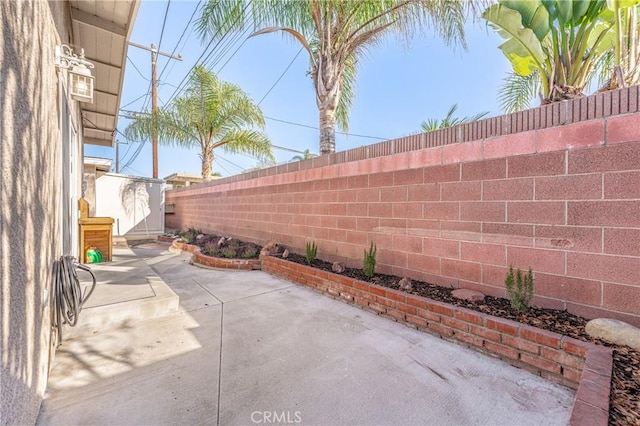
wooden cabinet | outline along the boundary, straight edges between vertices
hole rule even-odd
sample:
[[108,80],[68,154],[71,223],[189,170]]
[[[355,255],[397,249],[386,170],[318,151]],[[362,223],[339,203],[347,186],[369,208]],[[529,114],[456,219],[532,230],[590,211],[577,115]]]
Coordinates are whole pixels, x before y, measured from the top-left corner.
[[87,258],[86,253],[89,248],[94,247],[98,249],[102,254],[104,261],[112,261],[112,230],[114,219],[109,217],[87,217],[88,213],[88,206],[84,199],[80,199],[79,204],[80,216],[79,220],[80,236],[80,263],[87,263]]

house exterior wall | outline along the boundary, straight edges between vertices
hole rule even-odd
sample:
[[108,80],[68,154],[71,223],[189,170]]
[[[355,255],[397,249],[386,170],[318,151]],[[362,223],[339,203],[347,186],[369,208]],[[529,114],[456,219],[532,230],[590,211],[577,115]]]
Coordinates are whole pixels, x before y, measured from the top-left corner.
[[303,254],[306,241],[316,241],[319,257],[330,261],[341,260],[352,266],[361,267],[364,249],[373,241],[378,247],[378,272],[424,280],[444,286],[473,288],[495,296],[505,296],[504,281],[509,266],[535,270],[536,287],[533,305],[567,310],[589,318],[604,316],[622,319],[640,326],[640,283],[637,272],[640,268],[640,139],[639,88],[635,87],[565,102],[424,135],[416,135],[301,162],[284,165],[166,192],[166,204],[174,204],[174,214],[166,216],[166,226],[175,229],[193,227],[259,242],[275,241]]
[[[34,424],[46,386],[50,362],[53,356],[51,324],[52,264],[62,253],[62,220],[61,216],[62,156],[61,107],[58,73],[54,64],[54,45],[70,42],[69,4],[65,2],[36,0],[0,2],[0,101],[1,177],[0,184],[1,209],[0,222],[1,328],[0,332],[2,348],[0,378],[1,424]],[[69,102],[71,115],[79,130],[79,117],[75,102]],[[74,144],[80,158],[82,151],[78,137]],[[81,171],[81,162],[73,166]]]

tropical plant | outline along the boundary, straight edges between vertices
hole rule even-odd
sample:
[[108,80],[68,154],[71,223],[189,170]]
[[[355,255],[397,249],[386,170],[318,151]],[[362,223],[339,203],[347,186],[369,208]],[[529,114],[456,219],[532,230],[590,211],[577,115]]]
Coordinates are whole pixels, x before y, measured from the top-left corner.
[[467,8],[474,9],[479,4],[462,0],[275,0],[208,0],[197,23],[197,27],[201,38],[219,40],[230,31],[243,29],[251,16],[255,36],[280,31],[290,36],[302,45],[310,57],[310,75],[315,86],[316,103],[319,111],[320,155],[335,152],[335,125],[348,132],[348,113],[353,101],[358,61],[368,49],[380,43],[383,37],[394,33],[408,40],[415,30],[432,27],[448,45],[458,41],[464,46],[464,25]]
[[422,132],[429,132],[462,124],[477,121],[489,114],[489,111],[482,112],[470,117],[455,117],[453,116],[459,105],[455,104],[450,107],[450,108],[444,118],[440,120],[432,118],[422,122],[421,126]]
[[315,154],[311,153],[309,149],[305,149],[304,152],[301,153],[301,155],[296,155],[293,157],[292,157],[291,161],[301,161],[313,158],[316,156]]
[[527,310],[534,291],[534,282],[532,269],[530,267],[527,274],[523,276],[519,268],[515,274],[511,265],[505,281],[505,285],[509,298],[511,306],[516,310],[521,312]]
[[499,47],[511,63],[515,77],[508,78],[501,99],[503,108],[512,112],[523,105],[523,92],[527,94],[538,91],[543,104],[583,95],[585,88],[593,76],[596,66],[601,59],[612,47],[609,35],[614,24],[607,12],[606,0],[500,0],[498,4],[493,5],[486,9],[482,16],[506,41]]
[[613,49],[607,52],[602,61],[602,72],[605,82],[603,89],[607,90],[640,84],[640,21],[639,17],[640,5],[640,0],[609,0],[607,4],[612,16],[611,18],[614,22]]
[[269,140],[258,128],[264,128],[264,117],[259,107],[255,105],[248,95],[237,86],[230,83],[219,80],[216,75],[199,65],[193,69],[184,96],[177,98],[166,108],[161,108],[152,114],[143,114],[134,119],[125,130],[126,135],[133,139],[142,139],[151,136],[155,127],[157,131],[159,142],[185,147],[199,147],[202,164],[202,176],[206,181],[212,177],[212,165],[215,157],[214,150],[219,148],[231,153],[243,153],[274,161]]
[[372,240],[369,250],[364,250],[363,268],[363,272],[366,277],[371,278],[375,275],[376,257],[376,253],[377,249],[375,245]]

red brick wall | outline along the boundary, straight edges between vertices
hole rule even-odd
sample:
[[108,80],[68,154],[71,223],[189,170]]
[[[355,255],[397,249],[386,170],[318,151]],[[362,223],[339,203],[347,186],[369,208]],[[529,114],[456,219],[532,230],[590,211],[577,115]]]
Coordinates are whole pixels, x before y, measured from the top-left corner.
[[413,136],[301,162],[288,164],[168,192],[165,201],[175,205],[175,214],[165,216],[168,228],[198,227],[206,231],[220,232],[260,243],[273,240],[302,253],[306,241],[315,240],[320,258],[361,267],[363,251],[372,240],[378,245],[378,272],[425,280],[442,285],[477,289],[491,295],[504,296],[504,277],[509,266],[534,269],[536,281],[535,305],[563,309],[588,317],[605,316],[622,319],[640,325],[640,119],[637,87],[539,108],[439,132],[440,140],[433,141],[433,134]]

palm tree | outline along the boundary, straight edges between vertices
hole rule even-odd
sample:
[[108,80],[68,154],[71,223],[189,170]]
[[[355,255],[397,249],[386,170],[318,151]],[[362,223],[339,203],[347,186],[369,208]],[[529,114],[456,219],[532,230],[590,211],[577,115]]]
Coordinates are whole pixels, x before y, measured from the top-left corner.
[[311,154],[310,149],[306,149],[300,154],[302,155],[296,155],[292,157],[291,161],[301,161],[313,158],[317,155],[312,153]]
[[242,29],[246,24],[249,10],[255,35],[281,31],[292,37],[306,49],[310,58],[310,75],[314,83],[317,107],[319,111],[320,155],[335,152],[335,125],[348,132],[348,113],[353,100],[358,61],[368,49],[378,44],[384,37],[393,33],[408,39],[416,29],[433,28],[449,45],[458,42],[465,46],[463,25],[466,17],[466,9],[479,7],[477,3],[460,0],[256,0],[248,2],[244,0],[208,0],[197,23],[201,38],[220,39],[229,31]]
[[271,145],[265,134],[255,128],[264,128],[264,118],[260,109],[238,86],[219,80],[216,75],[206,70],[203,66],[198,65],[193,70],[184,96],[175,99],[169,107],[158,109],[155,114],[143,114],[134,119],[125,130],[127,137],[134,139],[149,138],[155,124],[159,142],[186,147],[199,147],[202,164],[202,177],[206,180],[211,179],[215,148],[220,148],[231,153],[246,153],[261,159],[275,161],[271,149]]
[[453,115],[459,106],[455,104],[450,107],[444,119],[439,120],[432,118],[422,122],[421,126],[422,132],[429,132],[462,124],[477,121],[489,114],[489,111],[482,112],[470,117],[454,117]]

